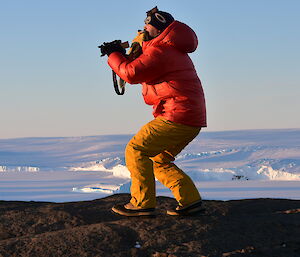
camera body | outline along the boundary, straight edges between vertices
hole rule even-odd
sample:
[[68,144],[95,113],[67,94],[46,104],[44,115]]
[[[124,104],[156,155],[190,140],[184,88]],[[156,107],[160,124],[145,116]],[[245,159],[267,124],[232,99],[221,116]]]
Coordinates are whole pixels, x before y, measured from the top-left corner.
[[121,52],[121,51],[125,53],[126,51],[125,49],[129,47],[129,45],[128,41],[124,42],[123,42],[120,40],[116,40],[109,42],[105,42],[101,45],[97,47],[100,48],[101,53],[101,57],[107,55],[108,55],[113,51],[117,51]]

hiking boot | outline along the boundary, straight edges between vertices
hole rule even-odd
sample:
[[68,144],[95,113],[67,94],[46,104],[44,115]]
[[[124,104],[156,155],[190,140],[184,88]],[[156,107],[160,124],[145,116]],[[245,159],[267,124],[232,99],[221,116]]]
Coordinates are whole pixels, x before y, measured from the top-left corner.
[[139,216],[154,216],[155,214],[155,208],[145,208],[145,209],[133,206],[131,203],[126,203],[128,204],[122,205],[123,204],[113,206],[112,209],[112,211],[116,213],[121,215],[130,217]]
[[178,206],[174,209],[170,210],[167,210],[167,214],[169,215],[176,216],[184,216],[193,215],[199,213],[206,211],[205,210],[202,204],[202,201],[200,200],[186,206]]

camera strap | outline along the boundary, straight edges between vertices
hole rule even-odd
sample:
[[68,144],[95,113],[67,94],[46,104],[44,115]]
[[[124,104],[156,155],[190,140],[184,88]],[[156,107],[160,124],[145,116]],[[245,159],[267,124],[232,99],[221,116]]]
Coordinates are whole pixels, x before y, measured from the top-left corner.
[[126,82],[120,78],[118,82],[116,73],[112,70],[112,75],[114,88],[116,93],[118,94],[116,95],[124,95],[125,91],[125,86]]

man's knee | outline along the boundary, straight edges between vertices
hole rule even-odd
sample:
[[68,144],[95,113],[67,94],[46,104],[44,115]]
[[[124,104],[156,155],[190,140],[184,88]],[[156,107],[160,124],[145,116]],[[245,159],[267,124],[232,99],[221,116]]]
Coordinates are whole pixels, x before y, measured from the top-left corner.
[[125,151],[125,155],[129,153],[133,150],[133,145],[131,141],[129,141],[126,146]]
[[168,165],[174,161],[175,159],[171,154],[165,151],[157,155],[152,158],[151,158],[155,165],[159,167],[159,166],[163,166]]
[[125,151],[125,156],[126,164],[128,165],[133,158],[135,158],[134,156],[137,154],[135,149],[134,144],[131,139],[126,146]]
[[129,169],[129,166],[137,164],[135,163],[137,162],[146,161],[150,157],[148,153],[146,148],[141,144],[138,143],[133,137],[133,139],[129,141],[130,142],[126,145],[125,152],[125,157],[126,165]]

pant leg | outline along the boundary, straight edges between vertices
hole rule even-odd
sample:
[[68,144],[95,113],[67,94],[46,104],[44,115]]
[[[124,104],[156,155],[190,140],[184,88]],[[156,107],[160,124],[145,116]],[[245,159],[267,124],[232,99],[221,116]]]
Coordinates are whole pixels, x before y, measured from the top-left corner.
[[167,149],[163,152],[152,158],[155,177],[164,185],[170,189],[175,198],[181,206],[185,206],[190,204],[201,199],[200,195],[196,187],[190,177],[174,164],[175,156],[181,152],[192,140],[196,137],[200,130],[195,129],[191,133],[189,129],[186,135],[181,138],[180,142]]
[[[173,152],[177,152],[172,147],[178,143],[176,142],[185,142],[187,144],[199,133],[200,129],[175,123],[169,122],[161,118],[157,118],[144,126],[143,126],[139,132],[133,137],[127,145],[125,153],[126,165],[130,172],[132,181],[131,190],[131,203],[135,206],[143,208],[152,208],[156,206],[155,189],[155,182],[152,157],[156,156],[168,149],[173,149]],[[186,195],[186,193],[181,193],[182,190],[186,192],[185,187],[188,191],[192,190],[193,192],[196,190],[190,185],[193,185],[192,181],[181,171],[181,175],[184,179],[176,179],[185,183],[179,183],[178,186],[174,186],[176,192],[178,191],[180,195]],[[163,174],[162,169],[161,172],[156,168],[159,174]],[[182,150],[177,146],[177,151]],[[175,181],[175,179],[171,179],[170,181]],[[162,179],[162,175],[158,176]]]

